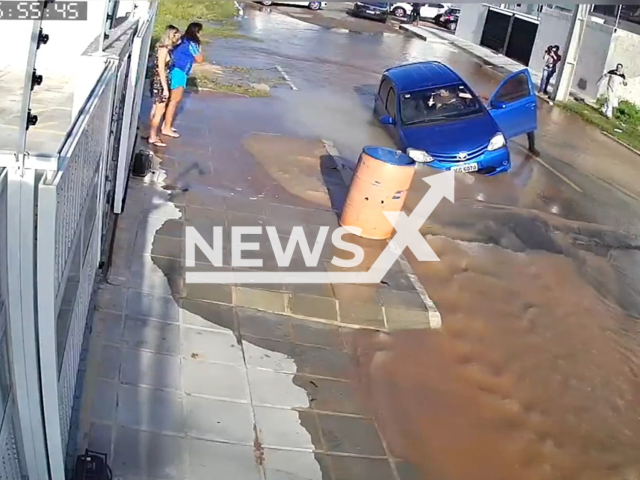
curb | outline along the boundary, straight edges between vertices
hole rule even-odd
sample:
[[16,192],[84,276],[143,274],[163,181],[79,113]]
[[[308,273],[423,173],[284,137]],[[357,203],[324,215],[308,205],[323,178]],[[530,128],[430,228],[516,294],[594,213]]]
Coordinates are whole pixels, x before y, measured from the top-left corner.
[[640,151],[637,150],[625,143],[620,140],[613,135],[601,130],[601,133],[612,140],[629,150],[639,156],[640,156]]
[[[422,300],[427,311],[429,320],[429,328],[434,329],[440,329],[442,326],[442,317],[434,302],[430,298],[424,286],[420,281],[403,252],[399,254],[398,260],[403,271],[407,276],[415,288]],[[322,139],[322,141],[328,154],[333,158],[339,170],[346,185],[349,185],[353,176],[353,172],[344,164],[343,160],[334,144],[330,141]],[[389,245],[394,245],[393,239],[389,239]]]

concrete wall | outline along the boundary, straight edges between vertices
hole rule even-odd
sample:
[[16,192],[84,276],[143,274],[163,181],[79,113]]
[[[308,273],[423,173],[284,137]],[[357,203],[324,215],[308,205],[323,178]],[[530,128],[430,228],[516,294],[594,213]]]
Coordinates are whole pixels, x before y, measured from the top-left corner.
[[610,52],[605,70],[613,69],[617,63],[622,63],[625,67],[625,71],[628,81],[628,86],[622,89],[622,96],[626,99],[640,105],[640,36],[630,32],[622,30],[619,30],[614,33]]
[[468,41],[478,44],[480,44],[482,34],[487,14],[489,7],[483,4],[469,4],[460,5],[461,11],[456,30],[456,36]]

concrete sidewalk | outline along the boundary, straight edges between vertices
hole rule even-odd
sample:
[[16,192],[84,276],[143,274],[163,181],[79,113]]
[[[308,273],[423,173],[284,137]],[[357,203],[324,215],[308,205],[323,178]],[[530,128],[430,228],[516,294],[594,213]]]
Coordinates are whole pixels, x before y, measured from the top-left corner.
[[[349,346],[358,331],[376,332],[429,328],[429,314],[412,281],[397,263],[378,285],[185,285],[185,272],[213,269],[204,262],[189,270],[185,265],[184,230],[190,224],[206,237],[218,226],[276,226],[285,243],[292,226],[300,225],[312,233],[325,224],[332,232],[338,225],[336,212],[344,201],[347,187],[321,141],[252,132],[278,130],[267,107],[275,100],[200,95],[197,103],[188,101],[177,125],[182,135],[157,154],[157,172],[143,180],[131,179],[124,213],[120,216],[109,279],[99,289],[84,383],[78,451],[88,448],[108,454],[115,478],[169,480],[187,479],[280,480],[416,480],[417,474],[409,463],[389,452],[353,370],[357,360]],[[264,259],[264,271],[280,271],[265,234],[259,251],[244,254]],[[365,250],[365,266],[375,260],[387,243],[351,238]],[[325,248],[318,269],[332,269],[333,248]],[[304,269],[298,248],[291,269]],[[225,263],[229,261],[230,249],[225,246]],[[198,251],[197,261],[206,261]]]

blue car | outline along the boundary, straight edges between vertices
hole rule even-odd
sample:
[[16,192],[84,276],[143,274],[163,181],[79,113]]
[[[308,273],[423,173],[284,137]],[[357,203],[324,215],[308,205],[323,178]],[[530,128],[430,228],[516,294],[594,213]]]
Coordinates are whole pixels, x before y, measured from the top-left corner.
[[507,142],[511,138],[537,130],[537,105],[534,85],[527,68],[512,74],[504,80],[490,98],[487,108],[463,79],[449,67],[439,62],[430,61],[408,64],[388,69],[383,73],[375,104],[375,114],[399,147],[417,162],[425,163],[434,168],[459,172],[476,172],[492,176],[509,170],[511,165]]

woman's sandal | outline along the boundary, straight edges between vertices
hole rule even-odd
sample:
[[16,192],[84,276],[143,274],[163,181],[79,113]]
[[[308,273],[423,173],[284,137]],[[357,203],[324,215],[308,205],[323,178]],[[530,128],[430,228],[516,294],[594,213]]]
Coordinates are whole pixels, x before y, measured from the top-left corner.
[[176,131],[172,129],[173,130],[169,133],[167,132],[161,131],[161,134],[170,137],[174,138],[178,138],[181,136]]
[[153,141],[149,140],[148,141],[149,144],[158,147],[165,147],[167,146],[166,143],[165,143],[158,139],[158,140]]

